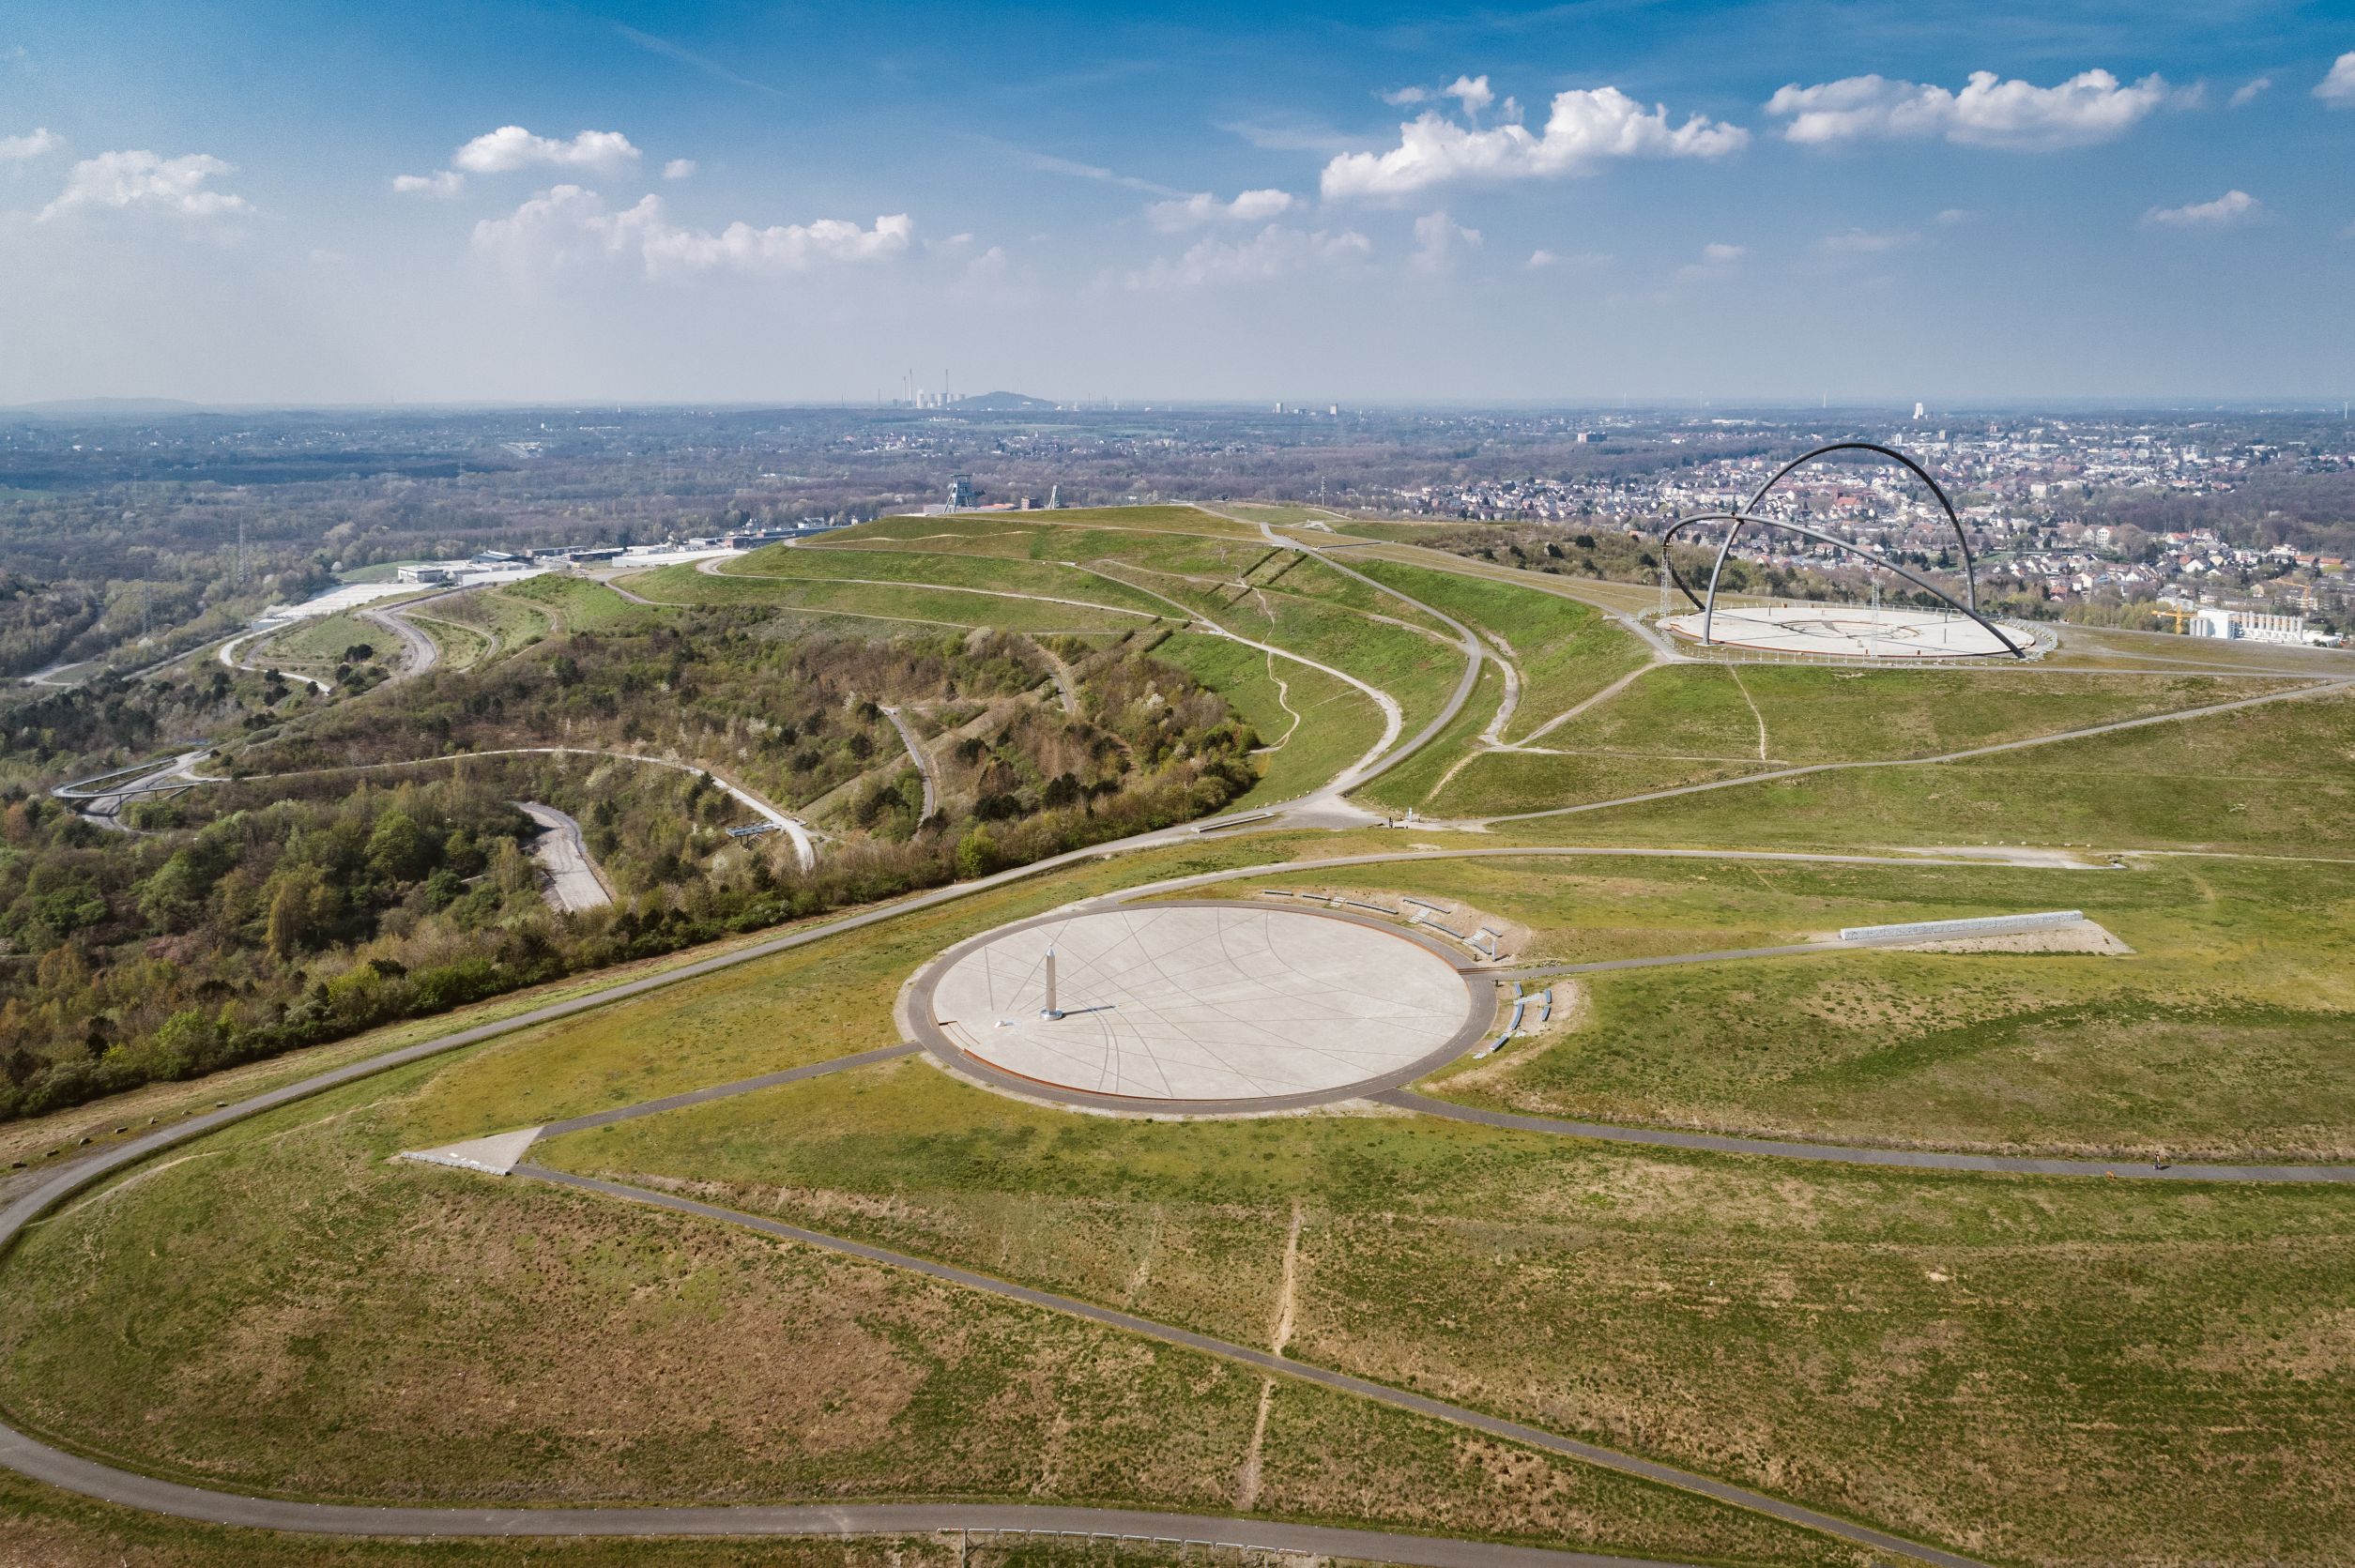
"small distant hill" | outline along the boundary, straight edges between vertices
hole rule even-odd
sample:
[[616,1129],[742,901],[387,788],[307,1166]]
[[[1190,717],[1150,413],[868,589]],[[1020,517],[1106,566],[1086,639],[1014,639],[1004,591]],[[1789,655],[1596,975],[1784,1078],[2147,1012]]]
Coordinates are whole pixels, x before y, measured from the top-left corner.
[[201,412],[205,405],[180,400],[158,398],[100,397],[84,399],[51,401],[20,404],[7,411],[17,414],[54,418],[145,418]]
[[962,398],[954,405],[957,408],[986,411],[1052,410],[1056,405],[1051,401],[1006,390],[998,390],[984,394]]

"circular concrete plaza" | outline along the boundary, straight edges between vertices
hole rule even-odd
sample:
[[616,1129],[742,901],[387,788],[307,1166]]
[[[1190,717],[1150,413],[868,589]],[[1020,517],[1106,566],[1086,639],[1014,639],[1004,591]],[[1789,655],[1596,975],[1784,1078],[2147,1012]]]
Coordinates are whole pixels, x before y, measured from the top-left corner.
[[[1724,646],[1779,653],[1868,659],[1952,659],[2009,654],[2002,641],[1967,617],[1946,612],[1843,605],[1783,605],[1730,607],[1720,604],[1714,617],[1712,641]],[[1696,612],[1664,618],[1660,624],[1680,637],[1698,642],[1702,635],[1704,616]],[[2012,633],[2026,647],[2027,637]]]
[[[1313,910],[1229,902],[1180,902],[1056,914],[1002,928],[948,951],[916,978],[908,1014],[920,1042],[952,1065],[1004,1088],[1064,1102],[1212,1112],[1282,1108],[1323,1103],[1402,1083],[1446,1061],[1478,1038],[1491,1012],[1487,982],[1467,978],[1446,949],[1397,926]],[[1045,1017],[1047,952],[1054,949],[1060,1017]]]

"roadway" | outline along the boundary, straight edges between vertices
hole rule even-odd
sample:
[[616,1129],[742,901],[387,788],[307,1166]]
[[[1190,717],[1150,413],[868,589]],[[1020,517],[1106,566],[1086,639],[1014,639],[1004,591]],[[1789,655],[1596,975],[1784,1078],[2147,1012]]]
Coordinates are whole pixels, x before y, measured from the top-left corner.
[[[74,1491],[183,1517],[278,1529],[357,1534],[833,1534],[904,1530],[1048,1529],[1201,1537],[1278,1550],[1307,1550],[1451,1568],[1501,1568],[1511,1562],[1567,1564],[1590,1560],[1575,1555],[1342,1530],[1132,1512],[914,1504],[855,1508],[407,1509],[308,1504],[210,1491],[116,1470],[0,1427],[0,1464]],[[1691,1491],[1873,1548],[1959,1568],[1972,1560],[1713,1480],[1273,1354],[925,1260],[658,1193],[521,1165],[520,1173],[865,1258],[1163,1340]],[[1200,823],[1124,839],[902,899],[716,956],[361,1060],[150,1133],[54,1174],[0,1212],[0,1252],[30,1223],[91,1182],[231,1122],[406,1063],[605,1005],[1078,862],[1193,839]],[[2001,1158],[1893,1149],[1858,1149],[1517,1118],[1390,1090],[1394,1106],[1501,1127],[1721,1152],[1962,1170],[2016,1168],[1970,1163]],[[1401,746],[1397,701],[1345,673],[1247,638],[1235,640],[1323,671],[1377,697],[1389,720],[1383,741],[1324,789],[1265,827],[1317,824],[1318,809],[1429,744],[1465,706],[1488,653],[1466,627],[1304,546],[1296,546],[1443,621],[1458,635],[1468,667],[1441,715]],[[1844,766],[1901,766],[1983,754],[2339,689],[2345,680],[2318,687],[1902,763],[1821,766],[1566,809],[1585,810]],[[1547,850],[1429,851],[1269,865],[1174,882],[1297,873],[1318,865],[1457,856],[1627,853],[1558,847]],[[1927,857],[1811,856],[1770,852],[1660,850],[1634,854],[1905,865],[1990,863]],[[2179,1179],[2221,1180],[2349,1180],[2314,1173],[2334,1167],[2171,1166]],[[2095,1175],[2094,1163],[2021,1161],[2017,1174]],[[671,1101],[744,1091],[744,1085],[723,1085]],[[613,1119],[671,1106],[666,1104],[598,1114]]]
[[883,706],[880,709],[890,721],[901,739],[910,762],[920,773],[923,790],[922,818],[930,819],[939,811],[939,795],[936,765],[921,745],[918,738],[896,706]]
[[614,902],[612,891],[587,852],[578,822],[573,816],[543,802],[518,800],[514,804],[543,830],[528,848],[545,876],[547,900],[560,912],[576,912],[608,906]]

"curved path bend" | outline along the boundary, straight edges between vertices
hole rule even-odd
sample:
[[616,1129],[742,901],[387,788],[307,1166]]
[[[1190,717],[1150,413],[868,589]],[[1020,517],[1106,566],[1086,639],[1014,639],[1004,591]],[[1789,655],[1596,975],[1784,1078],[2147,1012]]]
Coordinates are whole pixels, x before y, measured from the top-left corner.
[[[1279,1542],[1323,1540],[1314,1550],[1447,1568],[1504,1568],[1511,1562],[1575,1564],[1574,1553],[1500,1559],[1480,1543],[1424,1541],[1351,1530],[1284,1534],[1309,1529],[1248,1520],[1106,1511],[910,1504],[861,1509],[817,1507],[489,1509],[330,1505],[239,1495],[144,1476],[66,1452],[0,1423],[0,1465],[68,1491],[157,1513],[218,1524],[331,1534],[435,1536],[754,1534],[841,1534],[880,1530],[1054,1529],[1119,1533],[1138,1520],[1153,1537],[1200,1533],[1220,1542],[1292,1550]],[[1280,1356],[927,1260],[665,1194],[520,1165],[516,1174],[715,1220],[934,1277],[1366,1397],[1689,1491],[1847,1540],[1950,1568],[1979,1568],[1975,1561],[1722,1482]],[[708,960],[348,1064],[136,1138],[47,1180],[0,1212],[0,1256],[28,1225],[77,1191],[159,1151],[268,1110],[387,1070],[857,928],[1032,872],[1022,869],[976,883],[956,885]],[[576,1130],[753,1087],[740,1084],[555,1125]],[[798,1077],[901,1053],[886,1050],[790,1072]]]
[[2120,720],[1926,756],[1819,763],[1766,770],[1562,807],[1466,819],[1462,825],[1476,828],[1585,813],[1811,775],[1858,770],[1916,768],[1968,760],[2149,726],[2198,719],[2281,702],[2301,700],[2355,690],[2355,675],[2321,678],[2308,685],[2231,701]]
[[[1113,1529],[1108,1520],[1166,1517],[1058,1510],[978,1511],[971,1505],[896,1505],[878,1511],[814,1508],[516,1510],[343,1508],[215,1492],[138,1475],[69,1454],[0,1425],[0,1462],[23,1474],[87,1496],[218,1524],[356,1534],[822,1533],[896,1529],[1033,1528],[1019,1521],[1061,1518],[1075,1522],[1034,1528]],[[832,920],[722,954],[350,1063],[137,1137],[53,1175],[0,1211],[0,1256],[27,1225],[84,1188],[157,1153],[240,1120],[393,1068],[585,1012],[1069,865],[1135,848],[1188,842],[1191,831],[1181,827],[1078,851]],[[1970,1560],[1922,1546],[1696,1475],[1691,1489],[1796,1522],[1824,1521],[1817,1528],[1952,1568],[1971,1568]],[[1481,1555],[1501,1549],[1448,1541],[1416,1547],[1448,1556],[1415,1556],[1374,1534],[1338,1531],[1313,1549],[1448,1568],[1504,1568],[1508,1562],[1572,1562],[1558,1554],[1518,1560]],[[1311,1538],[1275,1532],[1300,1529],[1233,1520],[1209,1532],[1218,1540],[1286,1549],[1280,1543]],[[1314,869],[1319,866],[1427,858],[1434,852],[1408,852],[1305,863],[1282,862],[1174,884]],[[1905,865],[1939,862],[1933,859],[1770,854],[1743,858]],[[1392,1402],[1446,1418],[1451,1408],[1380,1385],[1367,1385]],[[696,1212],[691,1200],[631,1189],[616,1195]],[[1587,1446],[1531,1428],[1553,1451],[1587,1457]],[[1595,1448],[1595,1462],[1642,1468],[1651,1463]],[[623,1117],[624,1107],[571,1123],[582,1127]],[[1275,1371],[1303,1376],[1300,1364],[1268,1355]],[[1526,851],[1435,851],[1457,859]],[[1637,851],[1641,855],[1708,857],[1708,851]],[[686,1098],[711,1098],[742,1086],[720,1086]],[[1185,1534],[1198,1527],[1169,1517],[1168,1528]],[[819,1236],[811,1244],[859,1245]],[[1268,1354],[1236,1346],[1245,1361]],[[1686,1473],[1657,1466],[1661,1479]],[[1496,1419],[1467,1410],[1479,1423]]]
[[[1472,629],[1439,609],[1339,562],[1323,549],[1279,536],[1271,525],[1261,523],[1256,525],[1270,544],[1309,556],[1333,571],[1431,617],[1452,632],[1467,663],[1457,686],[1438,714],[1415,737],[1369,766],[1361,765],[1335,778],[1318,796],[1338,806],[1342,797],[1399,766],[1436,738],[1464,708],[1476,687],[1483,659],[1496,659],[1509,682],[1518,678],[1510,664],[1486,647]],[[1228,518],[1238,523],[1250,520]]]
[[[0,1465],[69,1490],[178,1517],[314,1533],[480,1536],[898,1533],[941,1530],[1063,1530],[1324,1553],[1446,1568],[1565,1568],[1603,1560],[1581,1554],[1239,1519],[1123,1511],[937,1504],[715,1508],[451,1509],[337,1506],[239,1496],[145,1477],[71,1454],[0,1425]],[[1097,1321],[1620,1470],[1878,1549],[1950,1568],[1977,1568],[1972,1560],[1720,1482],[1323,1368],[947,1266],[660,1193],[523,1165],[523,1175],[754,1229]],[[155,1153],[233,1122],[415,1060],[598,1007],[1077,862],[1194,838],[1200,822],[1083,849],[814,925],[729,952],[358,1061],[148,1134],[55,1174],[0,1212],[0,1254],[32,1222],[77,1191]],[[1888,865],[1988,864],[1981,860],[1695,850],[1548,849],[1418,851],[1267,865],[1124,891],[1123,898],[1178,885],[1312,871],[1321,866],[1490,855],[1582,854],[1804,860]],[[1393,1103],[1430,1114],[1629,1142],[1710,1149],[1709,1136],[1507,1117],[1393,1090]],[[1463,638],[1469,667],[1446,710],[1403,749],[1384,759],[1399,726],[1394,713],[1383,743],[1343,776],[1355,784],[1380,773],[1433,738],[1468,700],[1485,653],[1466,627],[1441,616]],[[1965,1169],[2011,1168],[1989,1157],[1791,1144],[1770,1149],[1789,1157]],[[2174,1167],[2184,1179],[2314,1180],[2316,1167]],[[2344,687],[2336,681],[2302,691],[2072,732],[2087,735]],[[2083,1162],[2024,1162],[2016,1166],[2030,1174],[2088,1174]],[[585,1125],[670,1106],[656,1103],[558,1125]],[[1961,757],[2042,742],[2034,739],[1955,754]],[[742,1089],[722,1086],[674,1102]],[[1250,644],[1307,664],[1287,650]],[[1720,1140],[1739,1147],[1771,1140]]]

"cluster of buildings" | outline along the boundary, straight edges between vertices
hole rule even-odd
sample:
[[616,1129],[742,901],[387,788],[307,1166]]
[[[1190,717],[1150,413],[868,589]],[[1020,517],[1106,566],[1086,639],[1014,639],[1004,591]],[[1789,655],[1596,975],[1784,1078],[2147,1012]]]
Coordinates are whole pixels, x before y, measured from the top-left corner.
[[[2277,443],[2243,438],[2204,422],[2143,425],[2117,419],[2004,419],[1933,429],[1917,420],[1877,438],[1923,461],[1955,501],[1978,558],[1980,589],[2064,602],[2095,599],[2183,609],[2179,623],[2206,607],[2245,617],[2226,624],[2231,635],[2326,641],[2328,632],[2274,624],[2299,612],[2342,621],[2355,615],[2347,560],[2328,554],[2233,544],[2210,528],[2156,535],[2113,521],[2120,495],[2225,495],[2274,463],[2341,469],[2355,467],[2355,451],[2290,453]],[[1742,509],[1788,457],[1793,433],[1738,419],[1697,421],[1680,432],[1625,419],[1592,434],[1630,445],[1658,443],[1696,448],[1692,460],[1674,464],[1610,465],[1552,477],[1466,479],[1399,488],[1394,502],[1409,514],[1486,520],[1622,523],[1650,532],[1681,516]],[[1798,471],[1778,486],[1764,510],[1924,568],[1957,566],[1952,531],[1917,480],[1894,464],[1827,463]],[[1762,530],[1743,554],[1778,564],[1836,570],[1849,562],[1838,548]]]
[[467,558],[404,564],[397,569],[396,579],[402,585],[468,586],[540,574],[594,567],[626,570],[749,550],[767,544],[821,532],[842,525],[830,520],[811,518],[794,525],[747,528],[639,546],[597,544],[552,546],[522,551],[483,550]]

